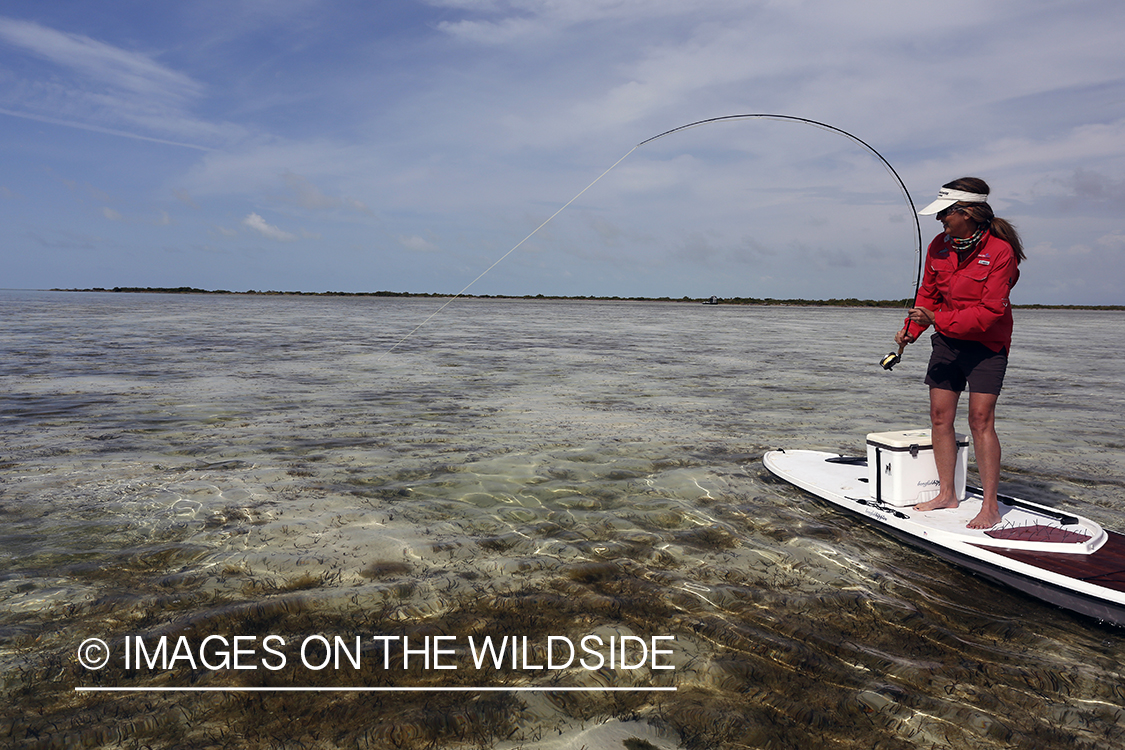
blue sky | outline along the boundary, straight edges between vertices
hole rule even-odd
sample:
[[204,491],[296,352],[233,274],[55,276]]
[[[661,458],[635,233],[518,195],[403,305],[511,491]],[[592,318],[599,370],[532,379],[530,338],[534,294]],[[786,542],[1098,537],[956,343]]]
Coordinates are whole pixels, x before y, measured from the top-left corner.
[[[913,218],[895,179],[869,151],[837,133],[790,121],[737,120],[682,131],[628,152],[646,138],[694,121],[743,113],[774,113],[824,122],[853,134],[878,150],[903,178],[918,208],[931,200],[941,183],[970,174],[990,181],[995,211],[1019,226],[1029,257],[1013,296],[1015,303],[1125,304],[1125,4],[1117,0],[950,0],[941,4],[834,0],[379,0],[185,0],[175,3],[8,0],[0,7],[0,250],[5,288],[179,286],[239,290],[458,292],[625,154],[629,156],[468,290],[478,294],[900,298],[911,294],[917,261]],[[921,218],[925,243],[939,230],[932,217]]]

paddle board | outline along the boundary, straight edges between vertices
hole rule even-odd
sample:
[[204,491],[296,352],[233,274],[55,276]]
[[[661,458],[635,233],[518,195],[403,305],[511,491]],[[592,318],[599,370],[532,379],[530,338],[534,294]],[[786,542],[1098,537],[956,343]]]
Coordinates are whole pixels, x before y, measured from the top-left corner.
[[763,464],[774,475],[826,501],[855,514],[901,540],[931,552],[983,576],[1059,606],[1116,625],[1125,626],[1125,535],[1107,531],[1094,521],[1017,498],[1000,497],[1001,523],[988,530],[968,529],[965,525],[979,513],[983,497],[976,488],[967,488],[958,508],[922,512],[909,505],[893,505],[875,494],[866,457],[850,457],[810,450],[777,450],[765,454]]

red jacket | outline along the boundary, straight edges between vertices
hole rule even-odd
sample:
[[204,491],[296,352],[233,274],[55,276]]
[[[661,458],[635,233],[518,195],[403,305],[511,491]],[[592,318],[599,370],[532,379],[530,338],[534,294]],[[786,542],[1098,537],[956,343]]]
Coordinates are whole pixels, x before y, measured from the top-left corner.
[[[935,313],[935,330],[951,338],[980,342],[992,350],[1010,349],[1013,325],[1009,294],[1019,277],[1017,260],[1010,244],[987,232],[971,254],[961,263],[949,237],[943,233],[934,238],[927,251],[925,273],[915,301],[915,307],[924,307]],[[910,322],[907,334],[916,339],[928,326]]]

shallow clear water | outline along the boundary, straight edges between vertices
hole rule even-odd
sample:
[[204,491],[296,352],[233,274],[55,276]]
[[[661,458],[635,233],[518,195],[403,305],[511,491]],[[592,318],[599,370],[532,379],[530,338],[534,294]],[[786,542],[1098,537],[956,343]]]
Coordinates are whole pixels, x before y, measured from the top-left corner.
[[[877,366],[902,318],[900,310],[766,308],[667,303],[462,299],[390,350],[443,303],[427,299],[0,292],[0,661],[7,698],[0,735],[20,745],[285,746],[516,746],[614,718],[646,720],[683,747],[899,747],[1125,747],[1122,631],[1062,612],[918,553],[770,478],[759,462],[769,448],[809,448],[861,454],[865,433],[926,425],[925,343],[912,347],[892,374]],[[1125,456],[1118,418],[1125,410],[1121,313],[1019,310],[1010,372],[997,416],[1005,453],[1002,491],[1090,515],[1108,528],[1125,532]],[[539,645],[550,636],[675,636],[671,670],[378,670],[289,670],[125,669],[118,659],[98,672],[82,668],[74,654],[85,638],[104,638],[119,657],[128,637],[285,636],[362,636],[368,657],[377,635],[526,636]],[[75,694],[75,686],[272,685],[537,685],[675,685],[676,693]]]

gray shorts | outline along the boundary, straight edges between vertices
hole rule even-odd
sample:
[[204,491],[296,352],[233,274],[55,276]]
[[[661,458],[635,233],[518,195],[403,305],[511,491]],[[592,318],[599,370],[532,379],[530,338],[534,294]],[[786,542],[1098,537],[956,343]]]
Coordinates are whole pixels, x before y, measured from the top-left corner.
[[931,337],[933,349],[925,380],[930,387],[961,393],[967,388],[972,392],[999,395],[1002,387],[1008,360],[1006,348],[996,353],[980,342],[954,339],[935,332]]

